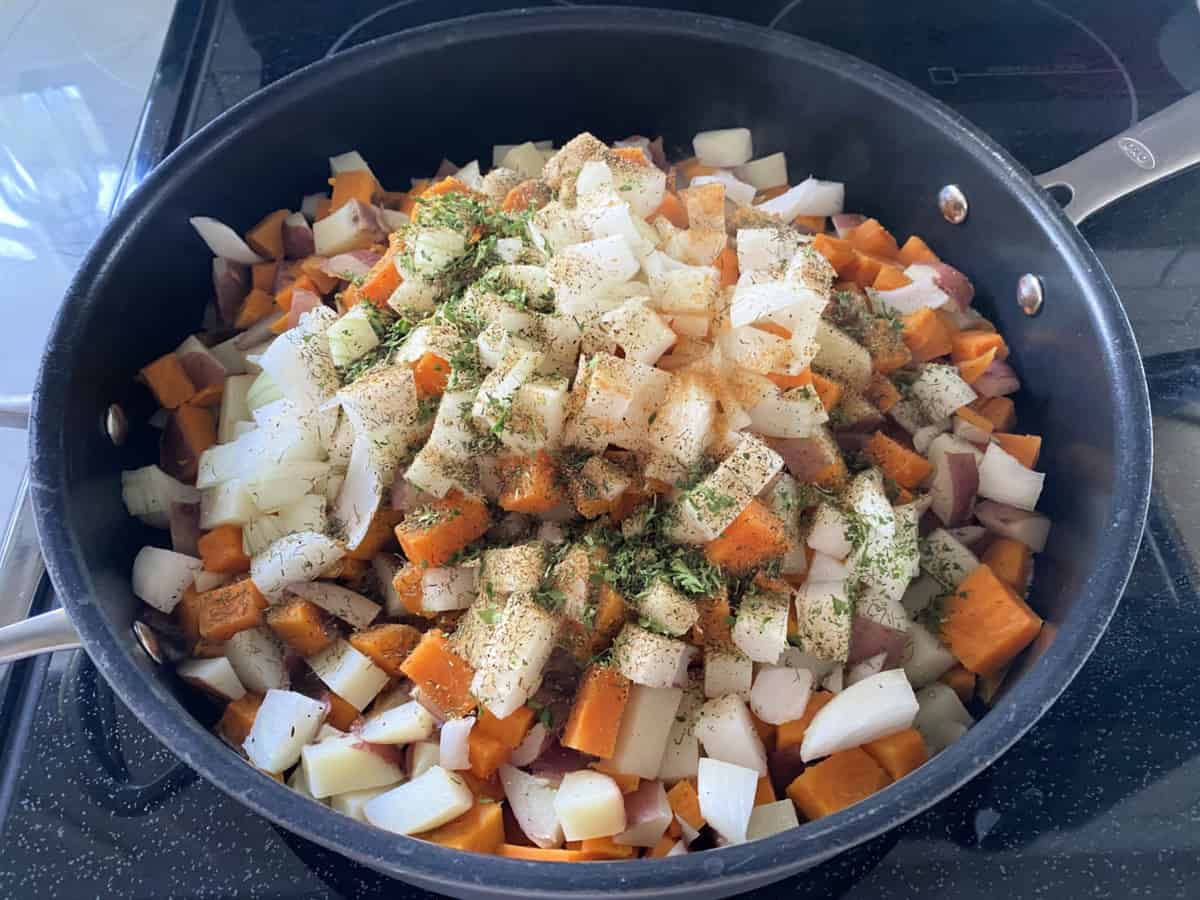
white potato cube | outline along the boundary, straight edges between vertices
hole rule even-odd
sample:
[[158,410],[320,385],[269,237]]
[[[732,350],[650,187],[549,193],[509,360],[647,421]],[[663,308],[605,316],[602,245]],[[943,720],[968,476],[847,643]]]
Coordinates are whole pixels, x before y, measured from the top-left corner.
[[369,658],[343,640],[339,640],[321,652],[307,659],[309,665],[324,684],[361,712],[387,683],[390,677]]
[[435,722],[430,713],[420,704],[414,701],[410,701],[397,706],[367,716],[359,733],[362,740],[376,744],[401,745],[426,740],[432,734]]
[[753,676],[753,662],[735,646],[723,646],[715,644],[707,644],[704,649],[704,693],[707,698],[714,698],[731,694],[750,699]]
[[566,840],[581,840],[615,835],[625,830],[626,824],[624,802],[620,788],[612,778],[600,772],[589,770],[580,770],[565,774],[555,797],[554,808]]
[[370,800],[363,809],[367,821],[373,825],[398,834],[418,834],[440,826],[466,813],[475,804],[474,795],[462,776],[448,771],[440,766],[433,766],[418,777]]
[[613,665],[625,676],[636,684],[654,688],[666,688],[675,684],[682,664],[690,655],[691,647],[682,641],[655,633],[631,623],[625,623],[613,644]]
[[752,185],[759,190],[788,184],[787,164],[785,154],[778,152],[746,163],[735,168],[735,175],[740,179]]
[[697,605],[662,579],[658,578],[654,580],[650,586],[637,600],[637,607],[640,614],[662,630],[676,636],[686,634],[699,619],[699,611]]
[[614,754],[609,762],[616,771],[649,779],[656,778],[661,767],[667,743],[683,694],[680,688],[653,688],[633,683],[621,721]]
[[801,718],[807,706],[813,689],[813,674],[809,669],[784,666],[766,666],[760,669],[755,679],[750,698],[751,711],[762,721],[776,725]]
[[748,593],[742,598],[732,630],[732,638],[735,645],[753,661],[763,663],[775,663],[787,646],[787,632],[790,595],[760,589]]
[[702,165],[720,168],[731,168],[744,165],[753,158],[752,134],[748,128],[728,128],[701,132],[696,134],[693,139],[694,152]]
[[302,747],[313,740],[326,714],[326,705],[296,692],[268,689],[243,747],[251,763],[261,770],[272,773],[279,773],[295,764],[300,758]]
[[342,814],[361,822],[367,822],[364,812],[367,803],[390,790],[392,785],[349,792],[333,796],[328,801],[331,807]]
[[644,781],[626,805],[627,829],[614,837],[614,842],[620,845],[630,846],[653,847],[662,837],[674,818],[674,814],[669,802],[664,785],[659,781]]
[[493,628],[471,684],[471,693],[500,719],[514,713],[536,691],[540,683],[543,668],[553,649],[559,627],[558,617],[541,607],[530,593],[515,593],[509,599],[500,622]]
[[789,798],[755,807],[752,812],[748,823],[746,836],[747,840],[759,840],[798,827],[799,823],[794,804]]
[[673,721],[657,778],[667,783],[673,783],[683,778],[695,777],[699,758],[699,742],[694,733],[694,727],[705,698],[699,684],[693,682],[684,692]]
[[440,765],[440,743],[433,741],[421,741],[412,745],[410,752],[410,777],[415,778],[427,771],[434,766]]
[[348,792],[391,785],[402,780],[403,772],[398,760],[369,747],[359,735],[349,734],[306,745],[301,752],[301,765],[306,773],[308,787],[314,797],[318,799]]

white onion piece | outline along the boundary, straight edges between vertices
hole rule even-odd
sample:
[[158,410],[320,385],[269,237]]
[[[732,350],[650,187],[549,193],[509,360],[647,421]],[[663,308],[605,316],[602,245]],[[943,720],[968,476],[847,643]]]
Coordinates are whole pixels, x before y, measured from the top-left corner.
[[850,687],[882,671],[888,655],[885,651],[865,659],[847,669],[844,678],[844,687]]
[[911,265],[903,273],[912,280],[910,284],[884,291],[871,289],[869,293],[872,299],[887,308],[900,314],[910,314],[922,308],[940,308],[950,301],[950,296],[937,285],[936,272],[930,267],[922,265]]
[[252,250],[246,243],[233,229],[217,220],[207,217],[192,217],[188,220],[215,255],[236,263],[247,264],[261,263],[265,260]]
[[799,215],[813,216],[829,216],[840,214],[843,208],[845,188],[842,182],[820,181],[811,176],[777,197],[755,206],[755,210],[778,217],[789,223]]
[[845,581],[850,575],[850,569],[847,564],[825,553],[819,551],[814,554],[808,570],[808,580],[814,582],[828,583]]
[[975,511],[976,518],[989,530],[999,535],[1017,540],[1023,543],[1035,552],[1042,552],[1045,548],[1051,524],[1050,520],[1043,515],[992,501],[984,501],[977,505]]
[[557,791],[556,785],[547,779],[530,775],[510,765],[502,765],[499,770],[499,777],[512,812],[525,835],[536,845],[544,849],[559,847],[563,841],[563,832],[554,807],[554,802]]
[[356,629],[366,628],[378,615],[380,611],[379,605],[363,595],[342,586],[328,582],[315,581],[298,583],[291,586],[291,592],[311,602],[346,622]]
[[720,836],[732,844],[746,842],[748,825],[752,812],[760,772],[716,759],[704,758],[699,761],[697,784],[701,814]]
[[750,769],[763,776],[767,771],[765,749],[753,725],[750,713],[744,701],[736,695],[727,695],[706,702],[701,708],[694,730],[704,749],[707,756]]
[[295,692],[271,689],[267,691],[243,747],[251,763],[263,771],[274,773],[282,772],[299,761],[302,747],[313,740],[326,713],[325,704]]
[[468,608],[475,597],[477,586],[478,567],[461,567],[431,568],[425,570],[422,575],[422,589],[421,606],[424,611],[434,613]]
[[979,468],[979,495],[988,499],[1029,511],[1034,510],[1042,491],[1045,475],[1029,469],[995,443],[988,445]]
[[444,768],[452,770],[462,770],[470,768],[469,751],[469,736],[476,720],[472,715],[463,718],[446,721],[441,727],[439,747],[440,763]]
[[546,745],[549,733],[545,725],[540,722],[536,722],[519,745],[512,753],[509,760],[511,765],[521,767],[529,765],[542,753]]
[[807,707],[813,686],[813,673],[805,668],[794,668],[782,666],[763,666],[755,677],[750,699],[751,710],[759,719],[770,724],[777,725],[800,718]]
[[802,743],[801,758],[807,762],[893,734],[910,726],[918,710],[918,703],[903,670],[887,670],[871,676],[843,690],[819,711],[806,731]]
[[[836,507],[829,503],[821,503],[815,516],[806,542],[809,547],[828,557],[838,560],[843,560],[851,553],[852,545],[846,537],[849,523],[844,514]],[[837,576],[819,578],[816,580],[837,580]]]
[[919,689],[937,680],[957,663],[956,659],[934,634],[919,623],[912,623],[908,635],[909,644],[907,648],[903,670],[914,688]]
[[935,755],[963,735],[968,728],[974,724],[974,719],[962,704],[955,691],[945,683],[935,682],[922,689],[918,695],[919,711],[912,725],[921,734],[931,755]]
[[987,444],[990,439],[990,432],[956,414],[953,418],[953,434],[957,437],[977,445]]
[[166,529],[169,524],[169,516],[172,505],[178,503],[190,504],[200,502],[200,492],[168,475],[155,464],[134,470],[121,472],[122,498],[129,514],[138,517],[149,526]]
[[701,186],[705,184],[720,184],[724,186],[726,197],[737,206],[742,207],[749,206],[752,202],[756,193],[755,187],[726,172],[719,172],[712,175],[693,177],[688,186]]
[[314,580],[326,569],[346,554],[344,546],[325,535],[314,532],[299,532],[277,540],[251,560],[251,579],[268,600],[277,599],[289,585]]
[[141,549],[135,558],[132,575],[132,586],[134,594],[151,606],[165,613],[171,613],[188,587],[194,584],[196,573],[202,569],[202,562],[197,558],[159,548],[147,546]]

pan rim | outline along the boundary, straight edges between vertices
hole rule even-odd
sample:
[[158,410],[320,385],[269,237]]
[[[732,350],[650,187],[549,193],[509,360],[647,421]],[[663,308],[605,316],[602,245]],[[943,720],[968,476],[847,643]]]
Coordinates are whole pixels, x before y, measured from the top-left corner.
[[1104,602],[1088,604],[1079,628],[1061,635],[1008,695],[1006,714],[987,716],[936,761],[852,808],[769,839],[698,856],[646,861],[616,871],[601,865],[548,865],[463,853],[388,833],[324,809],[255,771],[223,748],[213,753],[213,737],[192,716],[180,715],[168,690],[146,675],[91,600],[91,585],[79,546],[59,510],[69,496],[66,457],[58,430],[37,424],[62,406],[67,382],[57,362],[77,338],[69,316],[120,254],[124,236],[153,205],[158,188],[202,165],[205,154],[236,136],[250,115],[290,104],[303,90],[333,72],[351,72],[394,54],[429,53],[453,41],[494,39],[518,33],[622,26],[728,43],[771,55],[802,56],[811,64],[908,104],[916,118],[942,130],[977,158],[986,172],[1012,180],[1021,201],[1048,226],[1075,281],[1104,301],[1094,305],[1094,322],[1115,349],[1108,362],[1115,368],[1112,388],[1130,423],[1119,451],[1126,461],[1151,459],[1149,396],[1134,337],[1115,290],[1089,245],[1022,165],[961,116],[905,82],[861,60],[801,38],[713,16],[641,8],[589,7],[505,11],[454,19],[383,37],[306,66],[244,99],[198,131],[151,171],[91,248],[69,288],[52,329],[39,372],[30,433],[31,484],[37,528],[52,581],[98,668],[121,698],[174,754],[232,797],[282,827],[383,873],[444,893],[598,896],[616,890],[637,896],[742,890],[796,873],[890,830],[949,795],[1001,756],[1031,728],[1073,679],[1106,628],[1129,577],[1149,503],[1150,466],[1127,467],[1113,492],[1113,515],[1123,520],[1102,567],[1079,588],[1094,589]]

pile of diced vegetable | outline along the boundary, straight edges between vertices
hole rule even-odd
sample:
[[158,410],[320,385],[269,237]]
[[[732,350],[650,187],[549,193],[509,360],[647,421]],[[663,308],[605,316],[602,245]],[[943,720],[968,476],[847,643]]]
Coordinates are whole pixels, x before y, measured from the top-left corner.
[[1017,433],[1012,395],[1019,387],[1003,337],[972,307],[973,285],[915,235],[900,245],[877,220],[843,213],[844,185],[808,178],[791,187],[783,153],[755,159],[746,128],[696,134],[693,158],[669,165],[659,141],[633,137],[610,147],[585,132],[556,150],[547,142],[495,148],[492,170],[449,164],[404,192],[386,191],[357,152],[331,159],[331,191],[269,214],[243,236],[212,218],[192,221],[213,252],[214,299],[205,329],[141,371],[160,408],[161,462],[123,475],[128,511],[170,534],[171,550],[146,546],[134,562],[133,589],[177,656],[177,674],[224,706],[214,730],[256,769],[349,816],[455,848],[529,860],[574,861],[664,857],[760,838],[842,810],[909,773],[964,734],[1043,623],[1024,600],[1050,525],[1038,512],[1040,437]]

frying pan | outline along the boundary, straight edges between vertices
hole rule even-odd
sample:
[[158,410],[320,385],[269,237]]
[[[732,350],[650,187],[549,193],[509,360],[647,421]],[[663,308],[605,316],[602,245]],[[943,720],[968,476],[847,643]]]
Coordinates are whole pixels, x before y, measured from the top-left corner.
[[[122,700],[181,760],[250,808],[294,832],[375,869],[432,890],[459,896],[724,896],[794,874],[901,823],[944,797],[990,764],[1035,723],[1081,667],[1116,608],[1140,540],[1150,488],[1151,430],[1146,383],[1128,321],[1101,265],[1072,224],[1107,202],[1199,160],[1200,98],[1191,97],[1039,180],[1074,191],[1065,211],[1002,149],[947,108],[870,65],[807,41],[720,19],[660,11],[588,8],[491,15],[443,23],[375,41],[285,77],[207,125],[154,170],[99,237],[69,289],[46,348],[29,420],[32,498],[44,561],[65,611],[11,626],[0,637],[9,658],[72,644],[75,635]],[[847,209],[878,216],[898,234],[917,233],[975,280],[981,308],[1004,332],[1023,383],[1021,421],[1045,436],[1046,511],[1055,521],[1047,551],[1038,557],[1032,602],[1048,623],[999,702],[967,735],[918,771],[850,809],[767,840],[700,854],[627,865],[547,865],[465,854],[376,830],[319,806],[251,769],[208,732],[170,672],[154,663],[134,634],[139,605],[130,592],[130,566],[137,547],[157,537],[124,513],[117,473],[151,460],[109,438],[121,423],[109,405],[129,400],[136,370],[196,329],[209,292],[209,256],[186,221],[198,213],[245,226],[267,210],[288,205],[326,177],[326,157],[353,147],[362,151],[386,186],[434,169],[443,155],[461,159],[484,156],[492,143],[548,137],[561,141],[585,129],[612,140],[631,133],[665,134],[668,146],[683,148],[696,130],[748,125],[762,151],[786,150],[793,181],[812,173],[847,183]]]

